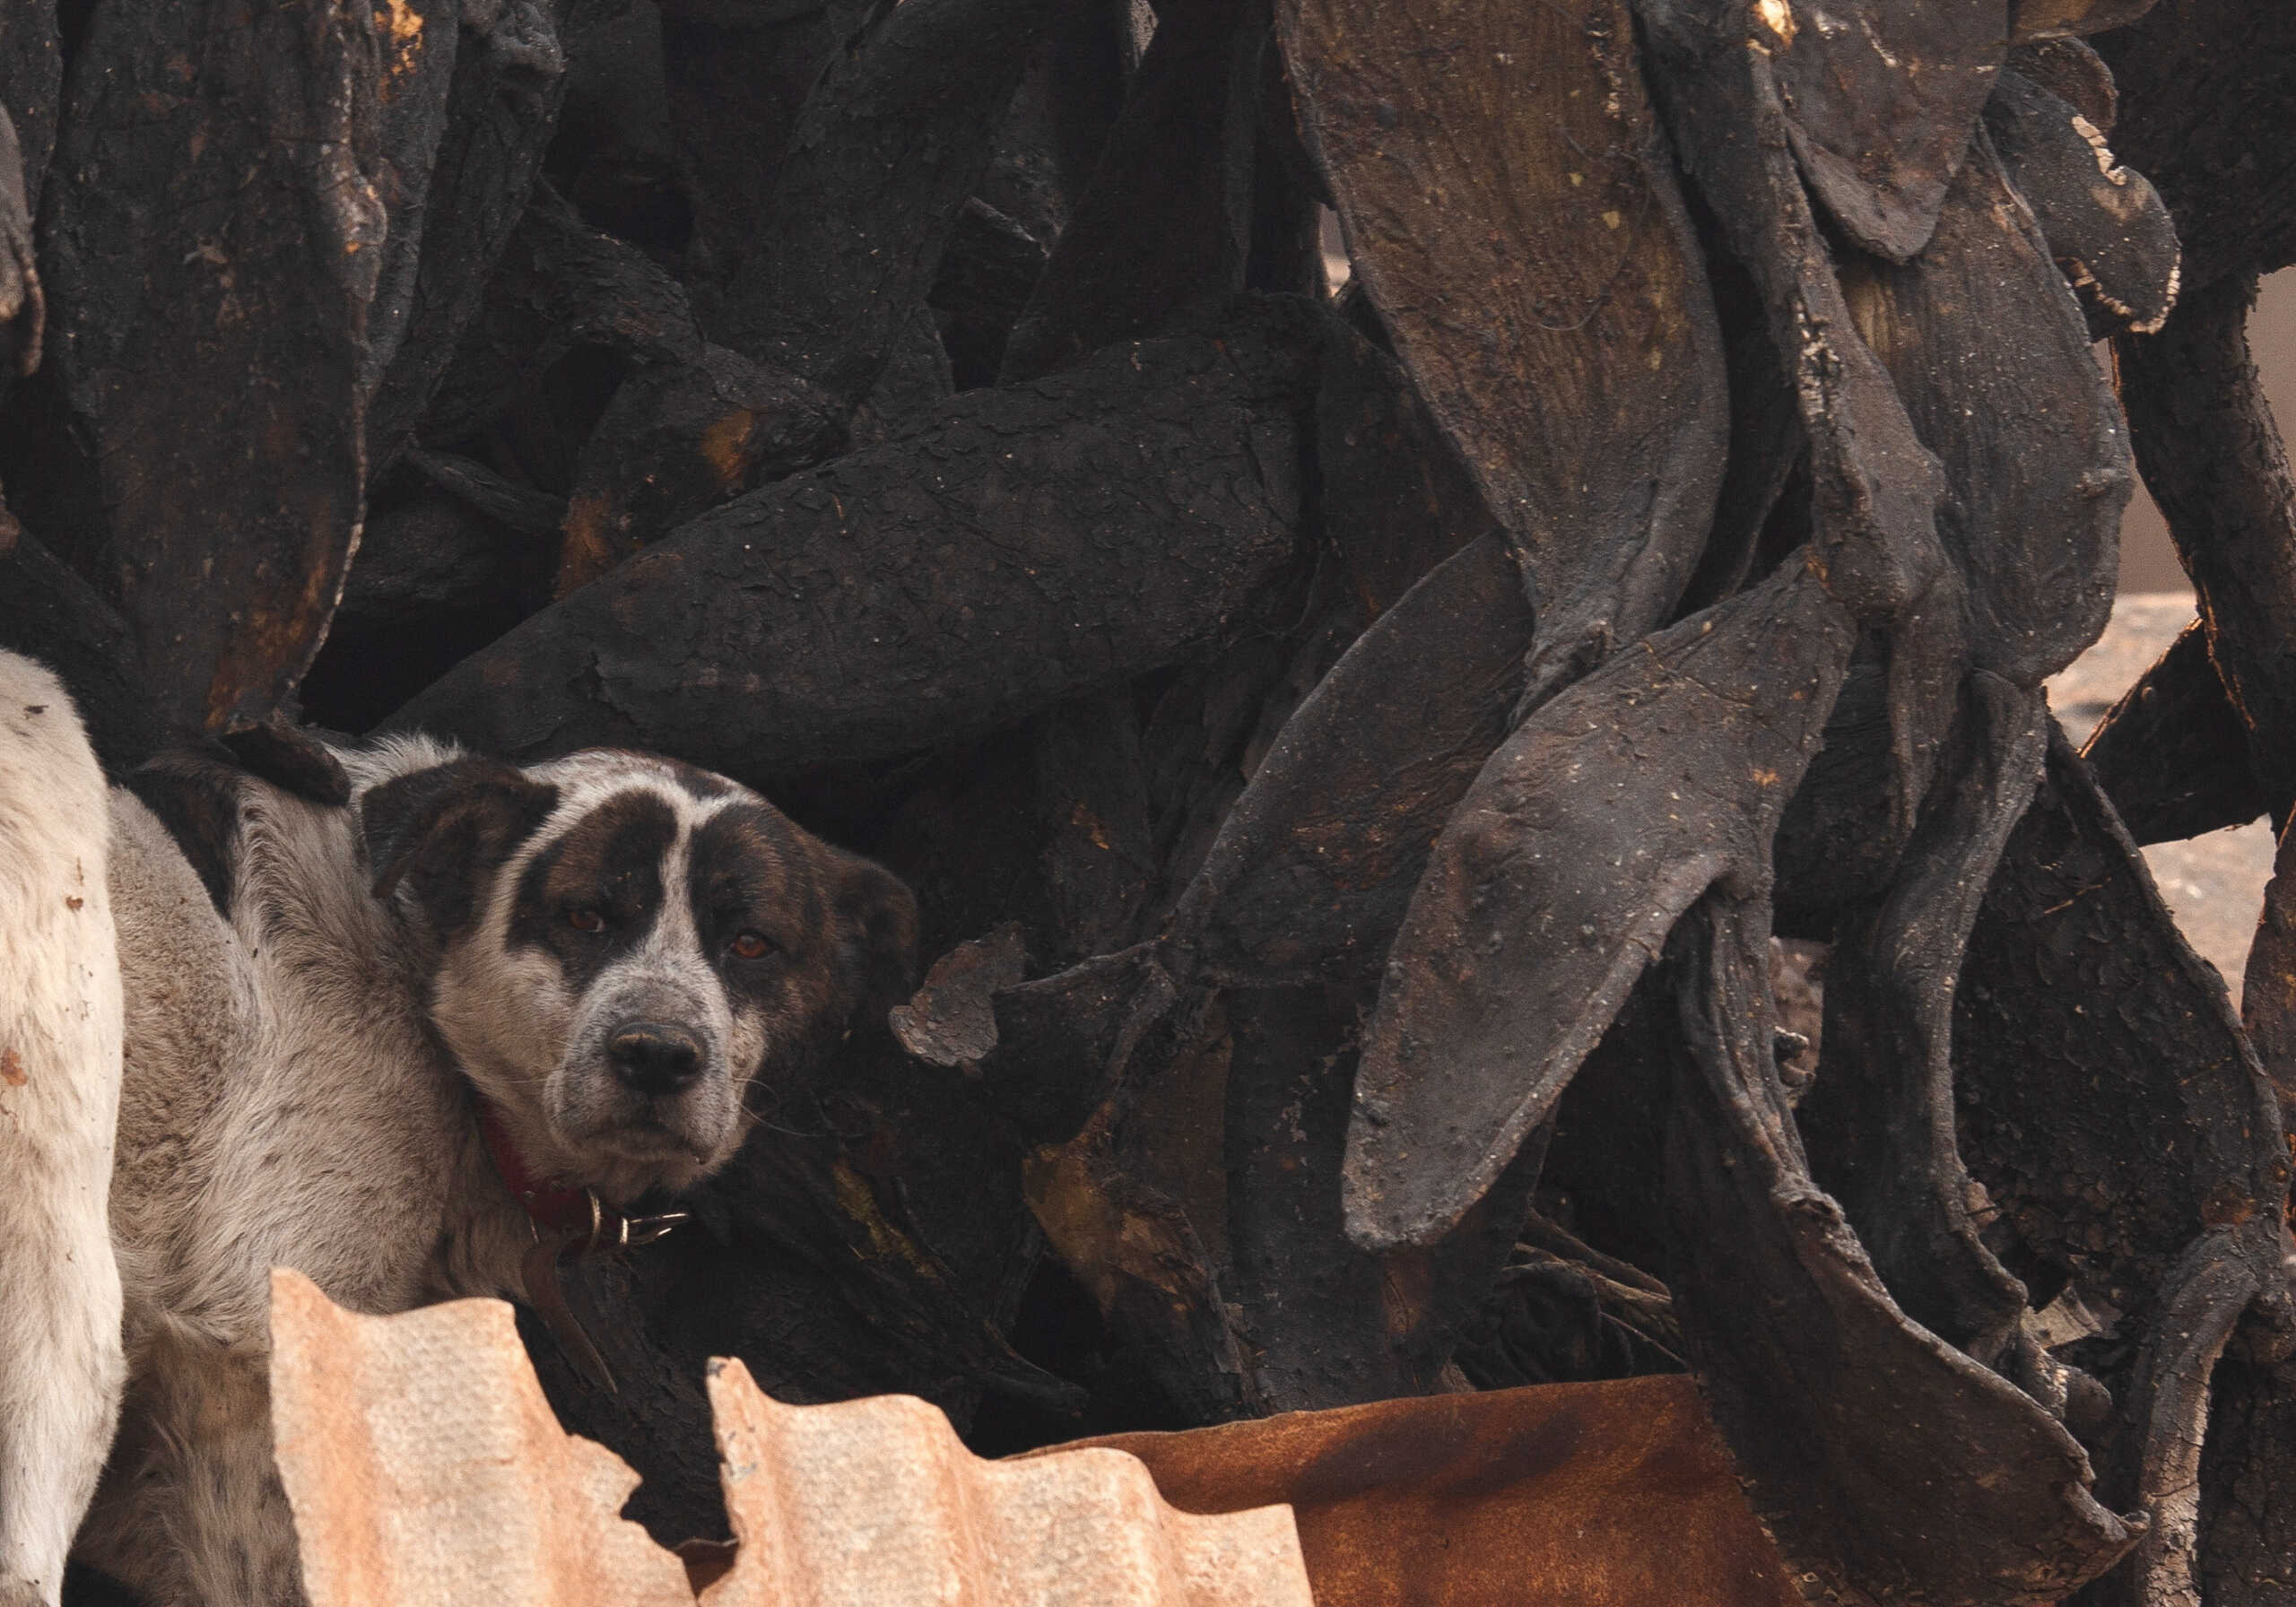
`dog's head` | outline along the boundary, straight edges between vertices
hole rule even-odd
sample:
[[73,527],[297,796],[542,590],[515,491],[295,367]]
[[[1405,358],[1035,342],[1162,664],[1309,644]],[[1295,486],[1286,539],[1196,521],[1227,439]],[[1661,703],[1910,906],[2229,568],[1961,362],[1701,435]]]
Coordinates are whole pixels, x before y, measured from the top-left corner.
[[718,776],[648,755],[596,750],[523,769],[481,758],[450,759],[372,785],[360,804],[378,896],[394,899],[436,942],[429,1005],[434,1025],[474,1085],[500,1109],[528,1165],[621,1203],[652,1187],[683,1188],[727,1160],[744,1136],[744,1094],[753,1081],[792,1073],[841,1038],[865,1011],[881,1012],[905,995],[914,968],[917,921],[914,897],[891,873],[804,832],[755,794]]

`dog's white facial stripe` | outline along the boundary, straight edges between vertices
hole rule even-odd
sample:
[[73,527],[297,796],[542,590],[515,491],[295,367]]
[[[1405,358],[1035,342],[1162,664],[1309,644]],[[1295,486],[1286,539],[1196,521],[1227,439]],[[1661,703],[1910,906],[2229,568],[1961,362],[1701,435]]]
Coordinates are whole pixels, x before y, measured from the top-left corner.
[[[633,1165],[651,1183],[683,1184],[727,1158],[742,1134],[742,1090],[761,1064],[796,1038],[776,1029],[779,1014],[808,1010],[808,1000],[789,989],[760,986],[759,968],[727,957],[739,931],[763,930],[779,945],[799,949],[824,913],[817,896],[783,911],[775,894],[793,885],[813,891],[804,859],[778,839],[796,830],[753,795],[716,778],[634,755],[588,752],[528,770],[560,793],[550,816],[496,871],[476,931],[446,957],[433,1013],[473,1078],[491,1099],[523,1108],[568,1153],[570,1172],[628,1174]],[[701,1047],[700,1073],[675,1096],[639,1093],[617,1071],[611,1046],[617,1034],[641,1025],[670,1028]],[[777,831],[709,830],[730,810],[778,822]],[[708,863],[696,869],[697,840],[709,843]]]

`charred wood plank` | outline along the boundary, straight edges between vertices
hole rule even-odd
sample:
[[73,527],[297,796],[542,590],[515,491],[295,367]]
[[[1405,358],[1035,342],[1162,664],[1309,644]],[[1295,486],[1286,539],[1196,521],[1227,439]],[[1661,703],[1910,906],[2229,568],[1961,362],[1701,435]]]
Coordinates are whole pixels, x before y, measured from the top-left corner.
[[250,12],[229,0],[170,8],[99,7],[75,61],[53,187],[48,248],[57,357],[70,404],[96,444],[114,574],[166,718],[196,730],[265,712],[291,692],[324,634],[359,527],[363,491],[361,360],[385,215],[368,170],[375,154],[377,68],[372,18],[364,5],[318,4]]
[[521,757],[600,743],[658,748],[748,779],[934,746],[1181,658],[1219,638],[1224,619],[1293,552],[1299,505],[1297,410],[1311,381],[1315,326],[1277,316],[1230,326],[1223,338],[1178,337],[1111,352],[1103,361],[1031,385],[961,396],[939,429],[753,492],[711,512],[512,632],[413,701],[390,724],[458,734],[493,751]]

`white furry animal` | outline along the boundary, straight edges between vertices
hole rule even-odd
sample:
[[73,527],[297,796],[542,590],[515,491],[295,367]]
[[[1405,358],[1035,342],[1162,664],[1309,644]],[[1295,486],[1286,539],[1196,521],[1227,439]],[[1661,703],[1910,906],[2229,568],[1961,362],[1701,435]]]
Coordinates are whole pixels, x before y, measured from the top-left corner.
[[122,1003],[106,882],[109,829],[104,783],[68,696],[43,668],[0,653],[0,1607],[56,1603],[71,1538],[93,1491],[114,1428],[121,1378],[121,1290],[104,1214],[120,1078]]
[[601,751],[519,769],[416,737],[340,753],[335,797],[303,795],[199,752],[161,760],[109,797],[109,929],[104,921],[104,793],[67,706],[43,672],[3,652],[0,660],[0,977],[33,977],[40,1011],[22,1087],[0,1086],[0,1113],[47,1098],[12,1141],[50,1160],[20,1162],[6,1200],[5,1276],[51,1315],[0,1354],[0,1551],[15,1602],[55,1603],[60,1551],[109,1437],[121,1295],[91,1213],[100,1194],[111,1079],[123,1064],[109,1217],[125,1294],[126,1387],[117,1435],[73,1553],[161,1607],[274,1607],[302,1600],[293,1529],[272,1461],[267,1392],[267,1269],[295,1266],[345,1307],[384,1314],[458,1295],[515,1294],[550,1198],[587,1189],[611,1207],[690,1185],[728,1160],[744,1136],[744,1087],[789,1071],[838,1039],[861,1010],[899,997],[914,960],[915,901],[889,873],[810,837],[748,790],[683,764]]

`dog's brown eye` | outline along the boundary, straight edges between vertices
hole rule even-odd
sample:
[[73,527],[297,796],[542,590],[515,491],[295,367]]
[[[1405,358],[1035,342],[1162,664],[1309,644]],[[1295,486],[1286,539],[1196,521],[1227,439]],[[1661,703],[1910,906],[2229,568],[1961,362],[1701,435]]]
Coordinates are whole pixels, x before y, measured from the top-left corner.
[[601,914],[595,909],[586,908],[570,910],[567,915],[568,923],[577,930],[587,933],[595,933],[603,929],[604,922]]
[[746,960],[760,960],[773,951],[773,945],[770,940],[754,931],[744,930],[735,936],[729,945],[730,951],[736,957]]

